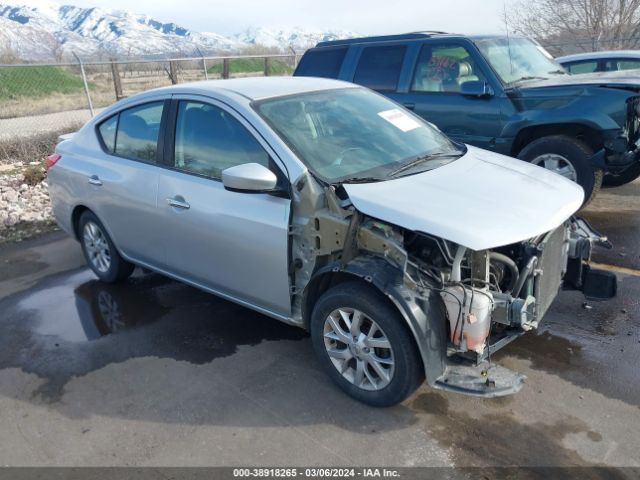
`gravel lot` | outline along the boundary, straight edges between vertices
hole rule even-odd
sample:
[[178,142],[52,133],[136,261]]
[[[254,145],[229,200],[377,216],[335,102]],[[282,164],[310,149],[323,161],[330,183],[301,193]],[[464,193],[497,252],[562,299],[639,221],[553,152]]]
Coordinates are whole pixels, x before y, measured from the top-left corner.
[[[107,286],[97,282],[85,266],[78,244],[58,231],[20,244],[6,243],[0,249],[0,465],[94,465],[192,466],[215,465],[506,466],[640,466],[640,375],[637,367],[640,361],[640,181],[629,186],[603,192],[585,215],[615,243],[614,251],[597,253],[596,260],[619,274],[619,296],[610,302],[591,303],[575,292],[561,292],[540,330],[518,339],[494,357],[495,361],[528,375],[526,384],[518,395],[487,401],[423,388],[400,406],[378,410],[359,404],[338,391],[318,367],[306,333],[155,274],[139,273],[124,286]],[[46,211],[42,188],[31,196]]]

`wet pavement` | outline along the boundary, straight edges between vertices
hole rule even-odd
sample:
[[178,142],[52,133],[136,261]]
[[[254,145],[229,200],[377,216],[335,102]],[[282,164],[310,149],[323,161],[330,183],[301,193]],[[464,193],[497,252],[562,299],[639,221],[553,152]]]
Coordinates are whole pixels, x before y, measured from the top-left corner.
[[545,466],[593,465],[640,466],[640,271],[640,182],[619,189],[606,191],[584,215],[615,243],[612,251],[598,251],[594,260],[618,269],[619,297],[609,302],[588,302],[577,292],[561,292],[538,332],[527,334],[493,356],[495,361],[528,375],[524,389],[514,396],[485,400],[446,393],[424,387],[400,406],[377,410],[357,403],[336,389],[317,365],[307,333],[160,275],[140,272],[123,285],[106,285],[98,281],[85,266],[78,244],[60,233],[0,249],[0,465],[292,465],[495,466],[522,465]]

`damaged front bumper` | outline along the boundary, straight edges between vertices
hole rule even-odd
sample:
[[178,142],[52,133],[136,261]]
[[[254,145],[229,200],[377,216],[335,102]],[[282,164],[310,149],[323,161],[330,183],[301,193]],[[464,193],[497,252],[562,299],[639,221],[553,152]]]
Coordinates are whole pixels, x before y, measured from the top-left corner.
[[[581,290],[589,299],[608,299],[616,295],[616,277],[612,273],[591,268],[588,263],[593,245],[611,248],[611,244],[583,219],[573,218],[569,224],[549,233],[540,241],[530,245],[531,255],[519,274],[521,280],[512,292],[493,293],[493,309],[491,313],[489,333],[482,348],[468,348],[473,344],[464,344],[464,333],[458,336],[453,335],[448,344],[446,359],[442,373],[433,384],[434,387],[475,396],[494,397],[515,393],[522,387],[525,377],[521,374],[491,363],[491,355],[528,331],[537,328],[561,288]],[[472,299],[467,318],[478,320],[476,307]],[[447,306],[449,319],[452,310]]]

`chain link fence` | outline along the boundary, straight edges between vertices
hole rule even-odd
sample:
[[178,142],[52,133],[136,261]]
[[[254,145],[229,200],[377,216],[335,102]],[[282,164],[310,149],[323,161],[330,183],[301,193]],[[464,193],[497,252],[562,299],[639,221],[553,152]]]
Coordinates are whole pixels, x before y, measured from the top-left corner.
[[[291,75],[299,58],[299,54],[277,55],[207,57],[124,61],[120,60],[84,62],[80,59],[75,63],[0,65],[0,163],[8,163],[25,158],[39,158],[50,149],[59,134],[75,130],[103,108],[122,98],[153,88],[194,81],[233,78],[247,76],[274,76]],[[46,145],[46,150],[41,149],[40,144]]]

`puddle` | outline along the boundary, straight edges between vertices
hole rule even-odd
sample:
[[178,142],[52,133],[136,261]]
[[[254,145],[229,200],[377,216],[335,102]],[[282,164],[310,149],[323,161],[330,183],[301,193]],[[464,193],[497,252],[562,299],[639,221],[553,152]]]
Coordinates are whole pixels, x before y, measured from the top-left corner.
[[50,277],[39,287],[1,301],[2,321],[0,325],[0,367],[18,367],[46,378],[48,382],[37,392],[47,401],[58,401],[63,392],[65,383],[74,376],[84,375],[112,363],[125,361],[131,358],[150,356],[204,364],[217,358],[235,354],[239,345],[255,345],[265,340],[299,340],[307,337],[306,332],[186,285],[156,274],[137,275],[122,284],[110,285],[97,281],[89,270],[83,270]]
[[464,412],[453,411],[449,407],[449,402],[445,395],[435,392],[429,392],[417,396],[411,404],[411,409],[421,416],[424,428],[443,445],[449,447],[456,465],[469,466],[487,465],[504,466],[588,466],[592,464],[581,457],[574,451],[563,447],[562,442],[567,434],[585,433],[590,440],[596,442],[601,441],[602,437],[596,432],[590,431],[587,424],[575,417],[569,417],[554,424],[545,424],[538,422],[527,424],[522,423],[509,413],[488,413],[475,418]]

